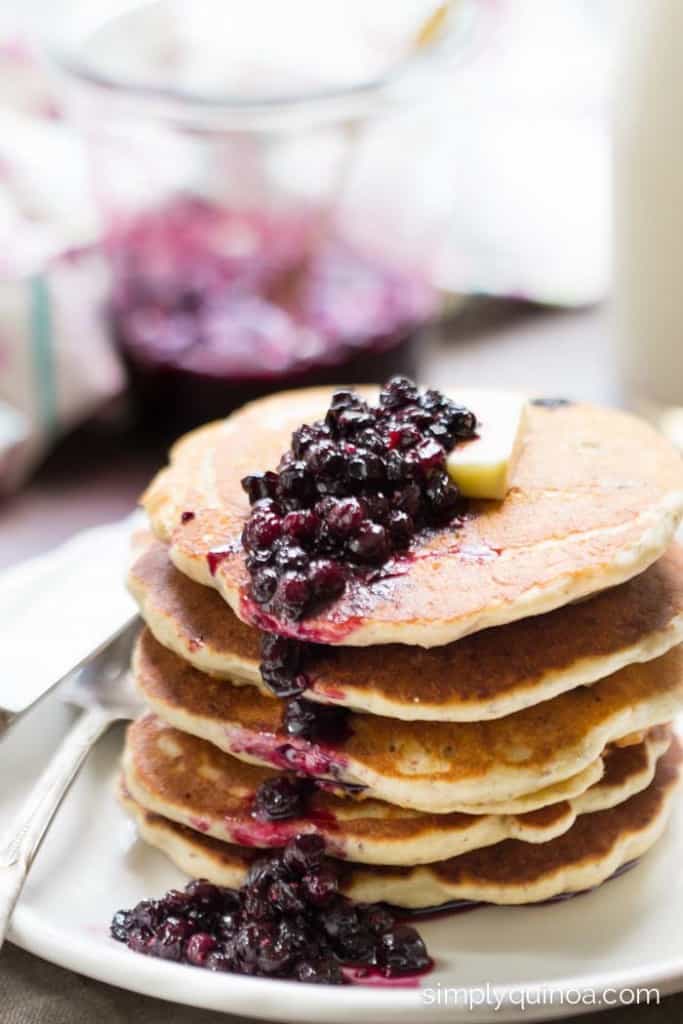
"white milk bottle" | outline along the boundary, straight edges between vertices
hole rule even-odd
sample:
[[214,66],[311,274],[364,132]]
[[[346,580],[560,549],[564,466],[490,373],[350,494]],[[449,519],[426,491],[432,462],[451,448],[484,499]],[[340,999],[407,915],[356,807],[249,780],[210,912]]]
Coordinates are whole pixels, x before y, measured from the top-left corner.
[[615,262],[615,332],[617,353],[628,400],[633,407],[652,418],[673,439],[683,446],[683,0],[637,0],[629,5],[625,19],[615,108],[614,163]]

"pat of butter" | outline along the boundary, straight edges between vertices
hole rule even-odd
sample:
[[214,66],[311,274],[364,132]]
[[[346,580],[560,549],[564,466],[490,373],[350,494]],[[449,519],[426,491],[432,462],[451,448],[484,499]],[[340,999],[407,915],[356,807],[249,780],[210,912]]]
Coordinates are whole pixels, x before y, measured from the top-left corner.
[[499,391],[467,391],[459,392],[455,400],[475,413],[478,423],[478,438],[459,444],[448,454],[447,467],[450,477],[464,496],[469,498],[502,500],[509,490],[513,473],[521,451],[526,422],[527,398],[519,393]]

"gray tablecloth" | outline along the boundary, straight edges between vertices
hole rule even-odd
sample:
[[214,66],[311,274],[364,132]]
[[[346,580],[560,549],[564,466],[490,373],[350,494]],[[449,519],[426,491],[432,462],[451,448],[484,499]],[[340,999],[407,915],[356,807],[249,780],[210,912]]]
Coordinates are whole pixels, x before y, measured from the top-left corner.
[[[92,1024],[96,1021],[100,1024],[167,1024],[215,1024],[219,1021],[231,1024],[245,1024],[245,1019],[181,1006],[127,992],[83,977],[41,961],[8,944],[0,955],[0,1024]],[[567,1024],[658,1024],[679,1024],[683,1019],[683,994],[662,1001],[661,1005],[620,1009],[571,1019]]]

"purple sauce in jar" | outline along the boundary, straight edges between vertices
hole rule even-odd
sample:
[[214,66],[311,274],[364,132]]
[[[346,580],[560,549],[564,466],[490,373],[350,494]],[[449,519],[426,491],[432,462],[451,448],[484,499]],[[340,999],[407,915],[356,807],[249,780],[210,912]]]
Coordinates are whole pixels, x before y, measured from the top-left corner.
[[114,279],[109,311],[117,343],[129,370],[139,415],[148,423],[176,432],[225,414],[245,401],[280,388],[381,380],[394,373],[415,372],[419,329],[437,313],[437,296],[423,279],[329,235],[321,236],[307,219],[231,209],[187,194],[115,225],[108,240]]

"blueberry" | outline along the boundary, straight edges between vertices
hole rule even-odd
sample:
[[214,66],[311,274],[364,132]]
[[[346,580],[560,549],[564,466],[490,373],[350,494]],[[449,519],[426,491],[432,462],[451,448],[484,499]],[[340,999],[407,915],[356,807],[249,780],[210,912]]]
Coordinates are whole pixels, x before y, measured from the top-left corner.
[[367,409],[357,408],[359,409],[348,409],[341,412],[337,418],[336,426],[339,433],[344,437],[350,439],[356,439],[360,433],[364,432],[369,429],[374,425],[374,415]]
[[279,494],[286,498],[293,498],[303,501],[310,499],[315,493],[315,488],[313,478],[305,462],[301,460],[295,460],[280,471],[279,484]]
[[304,911],[306,907],[306,903],[300,891],[299,882],[284,880],[277,880],[270,885],[268,892],[268,901],[279,913],[288,914],[298,913]]
[[265,893],[262,893],[260,887],[251,887],[246,889],[243,898],[243,914],[245,919],[256,921],[268,921],[273,915],[275,909]]
[[442,393],[435,389],[426,389],[419,401],[420,406],[425,410],[435,415],[447,406],[449,401]]
[[265,473],[255,473],[245,476],[241,481],[241,486],[247,494],[252,505],[260,499],[269,498],[274,498],[277,492],[278,476],[275,472],[267,472]]
[[473,438],[476,434],[477,424],[476,417],[471,411],[452,402],[448,401],[445,405],[439,418],[443,422],[445,423],[458,440],[465,440]]
[[312,541],[320,524],[320,520],[312,509],[307,509],[298,511],[289,512],[284,518],[282,526],[285,535],[299,542],[304,544]]
[[284,865],[295,874],[299,875],[316,870],[322,864],[325,846],[324,841],[319,835],[313,834],[298,835],[289,841],[284,849],[283,856]]
[[369,494],[364,497],[364,502],[367,509],[368,518],[383,525],[385,525],[390,513],[390,504],[388,498],[381,492],[373,494]]
[[[275,563],[278,568],[283,571],[294,570],[305,570],[308,566],[309,558],[306,552],[300,545],[293,543],[284,543],[279,546],[275,556]],[[287,515],[299,515],[303,513],[294,512]]]
[[282,944],[269,938],[264,940],[261,944],[257,961],[257,965],[261,973],[265,975],[278,975],[282,974],[291,962],[292,955],[288,948]]
[[251,592],[254,599],[257,603],[262,605],[267,603],[273,596],[277,587],[278,581],[278,576],[274,569],[266,567],[256,569],[252,574],[251,579]]
[[219,948],[209,953],[203,965],[208,969],[215,972],[230,972],[236,969],[233,952],[225,948]]
[[238,930],[235,937],[235,955],[243,967],[256,967],[258,963],[262,946],[273,944],[273,933],[271,928],[265,923],[249,921],[243,924]]
[[218,946],[215,937],[207,933],[198,932],[192,936],[188,941],[185,954],[188,962],[196,966],[204,966],[209,955]]
[[351,481],[356,483],[376,485],[382,483],[386,477],[384,462],[380,456],[365,449],[360,449],[349,458],[346,469],[347,475]]
[[445,451],[450,451],[455,441],[455,435],[449,426],[447,422],[440,420],[436,420],[429,426],[429,434],[443,447]]
[[[344,474],[346,460],[345,455],[332,441],[321,441],[311,446],[306,453],[306,461],[309,469],[316,478],[323,477],[338,478]],[[317,480],[318,488],[320,490],[320,480]]]
[[303,459],[312,444],[316,443],[326,437],[328,431],[323,424],[317,423],[310,426],[305,424],[292,434],[291,448],[296,459]]
[[245,888],[248,890],[252,888],[266,887],[276,880],[285,877],[285,865],[281,857],[276,854],[271,854],[260,857],[251,864],[245,882]]
[[183,956],[185,943],[190,935],[190,928],[187,922],[176,918],[169,918],[158,930],[152,945],[152,950],[155,955],[161,958],[174,961],[180,961]]
[[419,518],[423,503],[421,488],[415,483],[409,483],[393,493],[392,504],[395,509],[405,512],[414,519]]
[[344,538],[355,535],[367,514],[367,508],[364,502],[355,497],[347,497],[330,503],[326,508],[324,518],[327,525],[334,536]]
[[129,913],[130,926],[136,928],[153,930],[160,924],[163,919],[163,908],[159,901],[145,900],[138,903]]
[[396,508],[390,514],[388,518],[388,528],[393,544],[396,549],[404,549],[408,547],[415,531],[415,525],[413,519],[405,512]]
[[458,491],[445,474],[436,474],[428,483],[425,490],[425,495],[430,515],[433,521],[440,524],[450,521],[456,514],[460,505],[460,496]]
[[434,472],[442,470],[445,464],[445,453],[443,447],[434,439],[429,438],[420,442],[410,453],[411,460],[413,457],[422,476],[426,478],[433,474]]
[[302,878],[303,889],[310,903],[316,906],[323,906],[330,902],[338,892],[339,882],[338,873],[331,863],[325,862],[316,870],[306,873]]
[[395,919],[393,914],[385,907],[380,904],[374,904],[364,908],[362,915],[364,925],[372,932],[377,935],[387,932],[395,926]]
[[343,937],[356,931],[360,928],[361,924],[358,910],[351,902],[346,899],[338,897],[331,906],[322,913],[321,922],[326,935],[336,943],[342,941]]
[[113,938],[121,942],[126,942],[131,928],[130,917],[129,912],[124,910],[119,910],[114,915],[110,927],[110,933]]
[[217,910],[222,909],[223,901],[222,891],[216,886],[204,879],[196,879],[187,884],[185,892],[195,905],[199,904],[204,908],[212,910]]
[[378,947],[378,958],[389,975],[399,975],[424,970],[431,965],[431,959],[428,955],[423,941],[418,932],[412,926],[400,925],[382,934]]
[[311,582],[303,572],[287,572],[280,580],[273,600],[277,605],[278,609],[288,617],[295,619],[301,618],[313,595]]
[[254,798],[254,816],[266,820],[283,820],[301,815],[305,810],[305,806],[310,790],[307,780],[293,779],[286,776],[279,776],[265,781],[259,787]]
[[339,563],[329,559],[320,559],[311,563],[309,577],[316,599],[323,601],[332,600],[340,596],[344,592],[346,584],[346,572]]
[[390,450],[385,457],[385,470],[387,478],[390,484],[399,484],[409,479],[406,467],[402,453],[397,450]]
[[344,415],[352,410],[363,412],[367,407],[357,394],[351,390],[345,389],[339,389],[333,393],[330,405],[325,418],[326,425],[335,433],[339,431],[339,421]]
[[282,519],[271,512],[258,510],[252,514],[245,525],[242,535],[242,543],[248,551],[271,548],[281,535],[282,531]]
[[359,926],[357,929],[341,935],[337,946],[337,950],[344,960],[356,963],[372,963],[375,957],[377,938],[367,929]]
[[418,397],[418,390],[415,384],[406,377],[396,376],[389,380],[380,393],[379,399],[382,407],[386,409],[398,409],[415,402]]
[[132,951],[144,954],[149,954],[154,953],[156,941],[154,933],[142,928],[133,928],[129,933],[127,941],[128,946]]
[[365,520],[354,538],[349,541],[348,548],[350,556],[358,562],[370,564],[378,564],[386,560],[390,552],[390,544],[384,527],[369,520]]
[[360,432],[355,440],[358,445],[378,455],[385,455],[387,448],[387,443],[381,434],[375,429],[368,427]]
[[317,956],[319,949],[318,942],[312,935],[305,916],[300,914],[292,914],[285,917],[281,920],[278,927],[276,941],[279,946],[288,951],[293,960],[308,956]]
[[170,916],[181,916],[187,912],[192,906],[192,898],[187,892],[173,889],[167,892],[160,904],[164,907],[164,911]]
[[300,698],[296,698],[288,701],[285,711],[283,723],[288,734],[294,736],[305,739],[310,739],[314,736],[317,716],[317,708],[313,702]]

